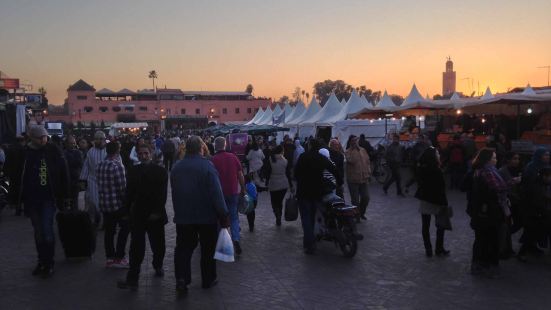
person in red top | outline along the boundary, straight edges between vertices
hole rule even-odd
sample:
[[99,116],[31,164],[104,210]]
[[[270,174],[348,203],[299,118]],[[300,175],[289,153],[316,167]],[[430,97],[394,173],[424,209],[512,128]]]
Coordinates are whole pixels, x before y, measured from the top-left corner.
[[245,185],[243,172],[241,164],[236,155],[225,151],[226,147],[226,139],[223,137],[217,137],[214,141],[215,154],[211,159],[219,175],[221,185],[227,207],[229,211],[231,224],[230,225],[230,230],[236,254],[241,254],[242,250],[240,244],[240,231],[239,216],[237,208],[239,195],[245,195]]

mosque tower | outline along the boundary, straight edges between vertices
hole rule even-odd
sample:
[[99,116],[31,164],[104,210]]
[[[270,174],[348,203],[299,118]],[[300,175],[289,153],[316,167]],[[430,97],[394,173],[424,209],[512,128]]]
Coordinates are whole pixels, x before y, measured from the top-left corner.
[[448,59],[446,63],[446,70],[443,74],[443,84],[442,95],[444,96],[452,94],[456,91],[456,73],[453,69],[453,62],[451,61],[451,57],[446,58]]

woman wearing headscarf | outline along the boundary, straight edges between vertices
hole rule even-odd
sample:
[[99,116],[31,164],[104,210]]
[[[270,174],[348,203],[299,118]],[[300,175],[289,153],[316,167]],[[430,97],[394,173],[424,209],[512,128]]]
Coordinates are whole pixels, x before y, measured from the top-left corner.
[[451,251],[444,249],[444,228],[436,226],[436,216],[440,213],[442,209],[448,207],[448,202],[446,194],[445,179],[441,167],[440,156],[437,150],[433,147],[429,147],[424,151],[419,159],[417,172],[418,188],[415,197],[420,200],[420,206],[419,210],[422,217],[422,234],[427,257],[433,257],[433,252],[430,235],[430,228],[431,216],[435,216],[435,224],[437,229],[436,238],[436,248],[434,253],[438,256],[448,256]]
[[248,153],[246,157],[249,162],[249,173],[252,174],[254,182],[258,189],[264,188],[264,183],[263,185],[259,174],[263,165],[263,161],[266,157],[256,141],[254,141],[251,148]]
[[472,275],[485,275],[491,277],[499,275],[499,231],[505,221],[507,221],[511,214],[507,197],[508,189],[507,184],[500,175],[496,168],[497,157],[495,151],[490,148],[482,148],[476,156],[473,162],[473,168],[474,170],[469,205],[467,211],[471,218],[471,226],[475,232],[475,240],[473,246],[473,254],[471,268]]

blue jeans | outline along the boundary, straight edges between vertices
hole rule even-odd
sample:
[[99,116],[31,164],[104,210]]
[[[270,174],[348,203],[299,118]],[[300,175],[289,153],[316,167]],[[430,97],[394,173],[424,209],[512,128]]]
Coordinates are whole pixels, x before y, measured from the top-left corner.
[[49,267],[53,266],[54,262],[55,247],[54,218],[56,211],[55,203],[51,201],[41,201],[39,202],[25,202],[25,208],[28,212],[34,231],[35,243],[38,254],[38,260],[41,265]]
[[304,249],[310,249],[315,247],[315,238],[314,234],[315,218],[316,212],[321,202],[316,201],[301,199],[299,202],[299,208],[304,237],[303,235],[303,245]]
[[238,207],[237,209],[239,195],[232,195],[224,196],[225,202],[229,212],[230,218],[230,229],[231,237],[233,241],[240,241],[240,225],[239,220]]

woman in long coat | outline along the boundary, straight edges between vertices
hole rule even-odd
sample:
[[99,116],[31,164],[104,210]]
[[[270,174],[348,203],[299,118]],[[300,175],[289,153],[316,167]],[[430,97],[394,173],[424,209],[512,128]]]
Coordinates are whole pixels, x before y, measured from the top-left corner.
[[436,218],[443,210],[447,210],[448,203],[446,195],[445,179],[441,167],[439,152],[433,147],[429,147],[423,152],[419,160],[418,167],[418,189],[414,197],[420,200],[420,206],[419,210],[422,217],[422,234],[427,257],[433,257],[433,250],[430,235],[430,227],[431,217],[435,216],[435,226],[437,227],[436,238],[436,247],[434,253],[438,256],[447,256],[451,252],[444,248],[444,235],[445,229],[436,225]]

